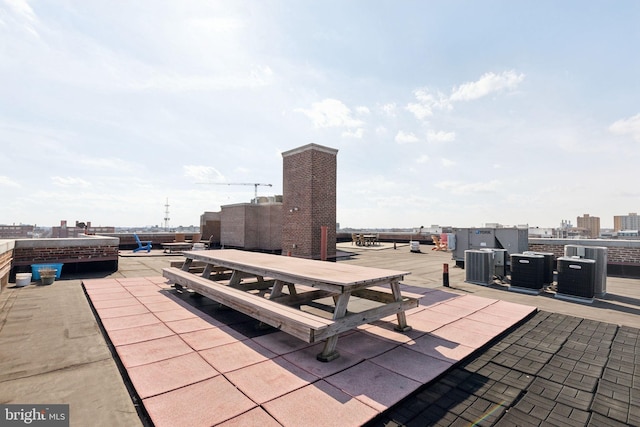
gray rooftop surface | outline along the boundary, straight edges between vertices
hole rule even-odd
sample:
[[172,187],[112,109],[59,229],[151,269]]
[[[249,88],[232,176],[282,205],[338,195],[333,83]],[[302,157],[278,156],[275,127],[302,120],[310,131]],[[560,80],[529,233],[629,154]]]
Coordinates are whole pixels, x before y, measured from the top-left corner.
[[[464,270],[455,267],[449,253],[431,251],[431,246],[422,246],[422,253],[411,253],[407,245],[362,248],[348,244],[339,244],[339,250],[351,252],[354,256],[341,262],[412,272],[404,280],[405,284],[430,288],[442,288],[442,264],[449,264],[450,291],[536,306],[540,311],[529,319],[370,422],[370,426],[480,425],[640,425],[640,408],[632,402],[640,402],[640,315],[640,280],[611,277],[607,279],[607,295],[589,304],[558,300],[549,292],[536,296],[512,292],[502,285],[482,286],[464,282]],[[167,256],[154,251],[150,254],[122,253],[116,273],[64,277],[50,286],[8,287],[0,295],[0,402],[5,403],[70,403],[71,425],[114,426],[145,425],[136,402],[132,401],[117,364],[104,338],[82,288],[82,279],[98,277],[157,277],[171,260],[182,260],[180,255]]]

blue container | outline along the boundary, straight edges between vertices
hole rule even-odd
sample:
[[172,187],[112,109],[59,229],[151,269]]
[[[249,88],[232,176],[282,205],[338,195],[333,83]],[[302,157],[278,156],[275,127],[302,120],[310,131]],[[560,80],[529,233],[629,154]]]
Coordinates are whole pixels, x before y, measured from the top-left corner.
[[32,271],[32,276],[33,280],[40,280],[40,269],[56,269],[56,279],[59,279],[60,277],[63,265],[62,263],[57,263],[55,264],[35,264],[31,265]]

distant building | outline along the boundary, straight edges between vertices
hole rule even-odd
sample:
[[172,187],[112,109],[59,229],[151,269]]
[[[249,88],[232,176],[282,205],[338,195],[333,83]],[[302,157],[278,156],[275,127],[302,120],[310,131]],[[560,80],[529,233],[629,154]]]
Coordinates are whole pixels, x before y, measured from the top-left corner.
[[600,217],[593,217],[588,214],[585,214],[581,217],[577,217],[577,228],[586,230],[585,237],[590,238],[598,238],[600,235]]
[[556,236],[555,232],[556,231],[552,228],[529,227],[528,228],[528,236],[531,238],[552,238]]
[[[281,248],[282,230],[282,202],[257,201],[259,203],[240,203],[221,206],[219,226],[220,240],[220,245],[227,248],[235,248],[273,252],[279,252]],[[211,243],[216,244],[215,240]]]
[[98,227],[93,227],[90,222],[85,223],[76,221],[75,226],[67,226],[67,220],[61,220],[61,225],[57,227],[56,226],[52,227],[52,238],[74,238],[86,234],[93,234],[114,233],[116,228],[112,226]]
[[0,239],[7,239],[28,238],[33,238],[34,226],[32,225],[0,225]]
[[639,237],[639,231],[637,230],[622,230],[617,232],[617,234],[619,238],[627,238],[632,237],[630,238],[635,238]]
[[640,229],[640,216],[636,213],[629,213],[628,215],[614,216],[614,231],[632,230],[636,230]]

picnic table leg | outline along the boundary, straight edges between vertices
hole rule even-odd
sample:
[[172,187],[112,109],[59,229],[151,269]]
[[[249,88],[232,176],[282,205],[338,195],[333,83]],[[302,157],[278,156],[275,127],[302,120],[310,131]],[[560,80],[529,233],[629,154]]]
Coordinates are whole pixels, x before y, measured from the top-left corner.
[[[324,362],[328,362],[336,359],[340,356],[338,351],[336,350],[338,338],[338,334],[330,337],[326,341],[322,352],[317,355],[317,360]],[[333,319],[336,320],[345,316],[350,295],[350,291],[342,294],[337,297],[336,305],[334,310]]]
[[209,279],[211,274],[212,266],[212,264],[207,263],[205,266],[204,271],[203,269],[202,277]]
[[186,258],[181,269],[184,271],[189,271],[190,266],[193,260],[190,258]]
[[287,285],[289,292],[290,295],[293,296],[297,295],[297,291],[294,284],[290,283],[287,284]]
[[[405,311],[397,312],[398,325],[394,329],[401,332],[407,332],[412,330],[411,326],[407,325],[406,316]],[[392,281],[390,285],[391,285],[391,289],[394,297],[396,301],[402,301],[401,291],[400,290],[399,281]]]
[[237,287],[241,282],[242,277],[242,273],[238,270],[233,270],[232,273],[231,277],[229,280],[228,286],[233,287]]
[[282,293],[282,291],[284,283],[280,280],[276,280],[272,288],[272,290],[269,296],[269,300],[279,297]]

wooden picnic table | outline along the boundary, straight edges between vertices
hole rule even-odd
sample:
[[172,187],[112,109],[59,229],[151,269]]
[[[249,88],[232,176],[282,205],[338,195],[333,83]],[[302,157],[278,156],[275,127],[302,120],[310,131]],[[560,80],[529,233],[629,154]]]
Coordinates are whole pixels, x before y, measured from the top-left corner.
[[363,234],[362,237],[362,241],[365,246],[375,245],[378,241],[378,235],[376,234]]
[[378,234],[366,234],[352,233],[352,243],[355,242],[359,246],[367,246],[374,245],[378,243]]
[[180,252],[192,249],[193,245],[191,242],[172,242],[168,243],[162,243],[163,251],[166,253]]
[[[305,259],[293,257],[229,249],[184,252],[185,260],[182,268],[163,268],[163,275],[180,287],[186,287],[302,339],[308,342],[326,340],[323,350],[317,357],[322,361],[330,361],[340,356],[336,349],[338,334],[355,328],[360,325],[373,322],[395,314],[398,322],[396,330],[404,332],[412,328],[407,325],[405,311],[418,306],[418,299],[401,294],[400,281],[408,272],[358,266],[348,264]],[[204,271],[200,275],[188,272],[193,262],[205,263]],[[315,307],[326,305],[331,314],[306,309],[311,303]],[[263,292],[262,296],[256,294],[256,290]]]

